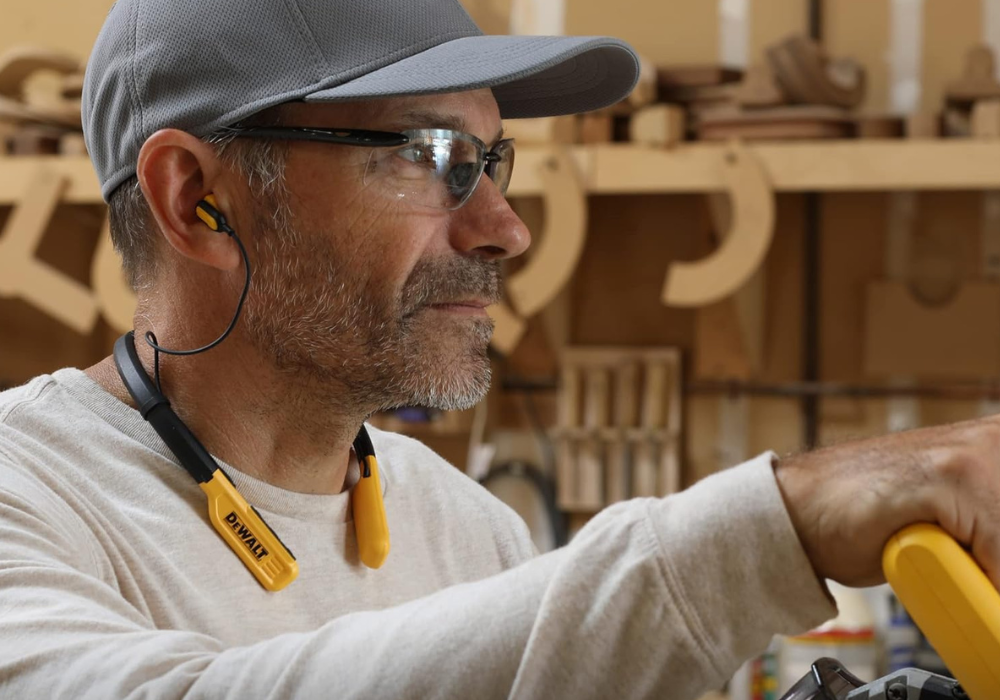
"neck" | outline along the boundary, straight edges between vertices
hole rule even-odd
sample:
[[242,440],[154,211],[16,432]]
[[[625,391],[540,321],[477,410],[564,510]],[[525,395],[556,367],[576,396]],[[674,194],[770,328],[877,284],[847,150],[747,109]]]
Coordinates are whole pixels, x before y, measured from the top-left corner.
[[[287,490],[315,494],[336,494],[343,490],[353,442],[366,414],[324,399],[336,388],[319,386],[320,382],[281,371],[259,356],[237,329],[228,339],[208,352],[192,356],[171,356],[160,353],[160,377],[162,388],[173,408],[212,455],[245,473]],[[87,374],[113,396],[130,405],[135,406],[119,376],[112,357],[86,370]],[[204,334],[185,333],[181,328],[170,330],[158,323],[160,345],[170,348],[195,348]],[[145,327],[137,327],[135,334],[136,349],[148,375],[153,378],[153,351],[144,340]]]

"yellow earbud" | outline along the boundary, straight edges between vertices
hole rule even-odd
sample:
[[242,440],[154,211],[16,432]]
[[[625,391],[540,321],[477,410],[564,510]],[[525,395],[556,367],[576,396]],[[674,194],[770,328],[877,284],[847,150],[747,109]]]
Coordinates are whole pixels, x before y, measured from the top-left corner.
[[204,199],[200,200],[196,206],[196,215],[210,228],[215,231],[231,232],[224,216],[218,209],[216,200],[213,194],[207,194]]

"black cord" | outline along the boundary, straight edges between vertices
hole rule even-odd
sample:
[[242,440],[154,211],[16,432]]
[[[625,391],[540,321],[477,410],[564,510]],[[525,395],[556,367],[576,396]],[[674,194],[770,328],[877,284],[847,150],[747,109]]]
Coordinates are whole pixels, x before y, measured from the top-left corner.
[[189,356],[205,352],[217,346],[227,338],[235,327],[240,315],[249,290],[251,279],[251,266],[246,248],[234,230],[222,220],[219,225],[219,230],[225,232],[237,243],[243,258],[245,269],[245,281],[234,316],[226,329],[220,336],[210,343],[202,347],[190,350],[177,350],[165,348],[159,345],[156,336],[152,331],[148,331],[144,334],[144,338],[148,345],[154,349],[154,376],[158,391],[162,392],[159,369],[159,353],[178,356]]

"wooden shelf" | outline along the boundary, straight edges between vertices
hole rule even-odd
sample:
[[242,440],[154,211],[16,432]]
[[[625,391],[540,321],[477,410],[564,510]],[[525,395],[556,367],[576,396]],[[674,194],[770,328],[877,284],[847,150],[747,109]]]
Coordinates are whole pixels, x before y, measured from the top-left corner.
[[[1000,189],[1000,140],[955,138],[930,140],[842,140],[747,143],[746,148],[758,158],[776,192]],[[720,163],[728,148],[726,144],[697,142],[665,150],[622,144],[569,146],[581,173],[585,191],[591,194],[689,193],[721,191],[724,187]],[[71,180],[63,199],[69,203],[98,203],[102,201],[96,176],[87,157],[44,156],[0,157],[0,205],[9,205],[21,198],[32,173],[41,166],[67,176]],[[516,171],[508,192],[512,196],[540,195],[543,191],[541,175],[551,149],[543,146],[523,146],[518,149]]]
[[[940,139],[923,141],[883,140],[843,140],[747,143],[746,148],[758,158],[775,190],[784,192],[839,191],[1000,189],[1000,140]],[[571,147],[587,192],[593,194],[683,193],[711,192],[725,189],[720,164],[727,150],[726,144],[696,142],[671,149],[656,149],[620,144]],[[548,150],[540,146],[518,148],[515,172],[509,191],[510,196],[538,195],[542,193],[541,171]]]

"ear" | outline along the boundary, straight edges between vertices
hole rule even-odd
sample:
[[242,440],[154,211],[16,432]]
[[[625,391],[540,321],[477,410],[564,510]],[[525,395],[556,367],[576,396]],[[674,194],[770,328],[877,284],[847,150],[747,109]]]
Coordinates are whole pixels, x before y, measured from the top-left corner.
[[212,146],[186,132],[174,129],[163,129],[150,136],[141,148],[137,163],[137,176],[153,216],[163,236],[176,252],[187,258],[221,270],[231,270],[241,265],[242,261],[238,247],[227,234],[211,230],[197,215],[196,206],[207,194],[215,193],[218,203],[217,208],[225,214],[228,201],[225,184],[225,171],[218,159]]

